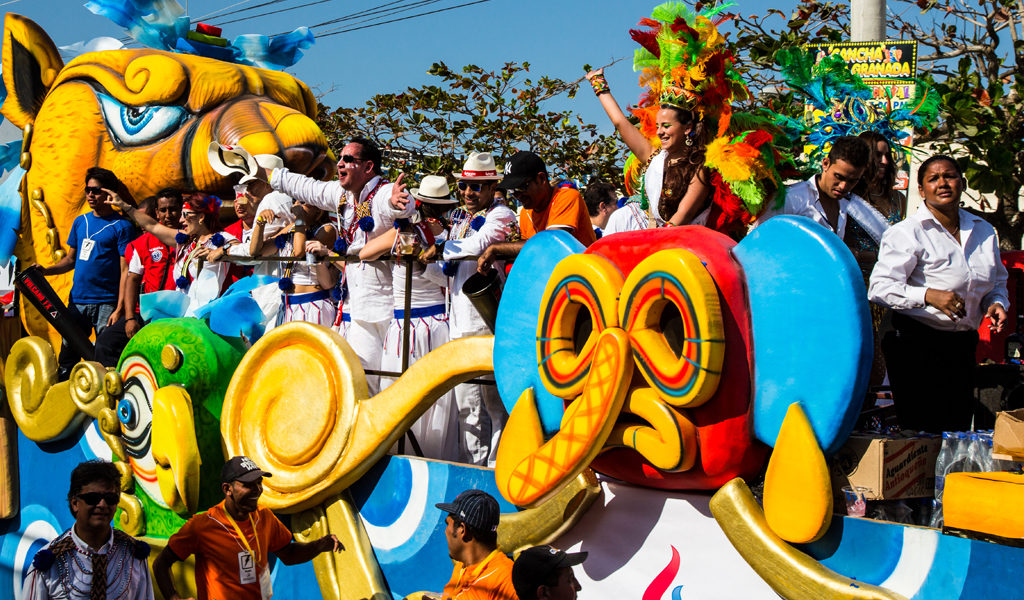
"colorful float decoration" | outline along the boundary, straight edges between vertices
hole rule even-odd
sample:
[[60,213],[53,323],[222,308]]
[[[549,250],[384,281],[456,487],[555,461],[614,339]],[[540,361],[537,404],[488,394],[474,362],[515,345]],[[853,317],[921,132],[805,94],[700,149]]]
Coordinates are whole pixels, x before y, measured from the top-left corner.
[[[508,552],[547,541],[590,551],[591,557],[578,571],[585,597],[673,597],[896,598],[1013,597],[1012,573],[1024,565],[1024,550],[946,535],[934,530],[834,516],[826,458],[844,443],[854,424],[866,388],[871,350],[869,316],[861,274],[848,250],[830,232],[801,217],[780,217],[760,226],[739,243],[706,228],[686,227],[610,235],[585,249],[564,232],[544,232],[529,240],[508,277],[495,335],[456,340],[421,358],[389,389],[369,398],[364,371],[343,337],[321,326],[290,322],[253,343],[215,333],[204,319],[159,319],[131,339],[116,370],[81,361],[66,382],[56,382],[55,335],[30,305],[21,310],[29,336],[14,342],[4,360],[4,389],[11,416],[0,413],[0,510],[0,596],[18,598],[34,552],[70,525],[62,487],[75,463],[95,457],[115,460],[122,472],[122,498],[115,524],[159,549],[186,518],[219,501],[216,473],[225,457],[244,452],[272,473],[262,501],[281,515],[299,540],[336,533],[347,550],[296,566],[273,565],[277,598],[397,598],[442,587],[450,572],[441,514],[432,504],[473,486],[499,495],[503,513],[498,542]],[[64,65],[46,34],[31,21],[9,13],[4,24],[3,75],[9,94],[2,113],[26,132],[20,170],[12,175],[18,216],[2,215],[19,233],[12,251],[26,265],[56,261],[72,219],[84,210],[77,184],[87,167],[99,163],[118,174],[137,198],[169,185],[220,192],[230,185],[204,162],[210,140],[279,155],[294,169],[329,178],[331,160],[323,135],[312,120],[315,103],[306,85],[283,73],[163,50],[121,50],[87,54]],[[436,398],[459,383],[492,372],[510,417],[493,470],[386,453]],[[760,503],[744,482],[765,472]],[[147,110],[159,126],[126,127]],[[187,568],[178,589],[194,591]],[[66,298],[70,276],[55,286]]]

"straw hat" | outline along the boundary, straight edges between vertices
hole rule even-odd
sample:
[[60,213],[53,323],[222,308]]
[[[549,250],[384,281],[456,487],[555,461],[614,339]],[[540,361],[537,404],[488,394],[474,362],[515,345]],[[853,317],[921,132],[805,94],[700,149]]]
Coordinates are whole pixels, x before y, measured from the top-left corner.
[[426,175],[421,182],[420,187],[410,189],[409,193],[415,198],[420,201],[432,204],[455,204],[459,201],[451,197],[449,185],[445,177],[434,175]]
[[454,173],[455,178],[461,180],[496,181],[501,179],[502,175],[497,170],[493,156],[487,152],[471,153],[468,158],[462,171]]

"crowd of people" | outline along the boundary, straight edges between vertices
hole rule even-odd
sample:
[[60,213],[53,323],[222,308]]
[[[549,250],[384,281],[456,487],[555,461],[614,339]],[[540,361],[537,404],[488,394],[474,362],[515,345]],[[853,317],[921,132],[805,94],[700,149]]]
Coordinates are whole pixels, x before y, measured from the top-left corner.
[[[645,178],[646,196],[655,199],[646,212],[611,183],[594,178],[581,193],[573,182],[552,180],[541,157],[523,150],[508,158],[502,172],[489,152],[469,154],[461,171],[451,174],[458,192],[453,196],[447,175],[428,175],[409,190],[402,175],[393,183],[384,179],[381,150],[368,138],[355,138],[342,149],[336,181],[320,181],[289,170],[277,156],[255,156],[255,172],[242,178],[234,205],[237,221],[221,229],[217,197],[168,189],[133,206],[116,191],[121,185],[110,171],[91,169],[84,183],[91,212],[78,216],[67,239],[68,255],[43,273],[56,274],[75,268],[70,307],[82,328],[97,333],[95,360],[114,367],[124,347],[145,322],[140,300],[153,291],[177,289],[198,305],[215,299],[238,280],[252,274],[275,280],[266,327],[303,320],[336,329],[354,349],[367,373],[371,395],[390,385],[405,367],[451,339],[491,333],[491,328],[463,288],[472,276],[488,272],[500,281],[525,242],[541,230],[565,230],[585,246],[614,233],[663,226],[710,224],[700,216],[710,210],[707,190],[690,194],[708,176],[701,167],[683,177]],[[860,263],[875,311],[876,363],[892,384],[901,426],[924,430],[963,429],[970,426],[970,366],[981,320],[987,317],[993,330],[1002,329],[1008,305],[1005,274],[992,227],[958,207],[965,184],[956,161],[939,155],[926,161],[918,172],[924,205],[907,218],[906,197],[890,189],[896,166],[888,141],[870,133],[836,139],[817,176],[788,186],[784,201],[767,207],[749,227],[754,228],[777,214],[805,215],[842,239]],[[413,426],[414,451],[427,457],[493,467],[496,446],[508,415],[494,386],[486,382],[460,385],[433,405]],[[662,109],[665,144],[660,152],[671,172],[674,147],[700,152],[702,125],[682,122],[677,109]],[[962,372],[956,387],[926,376],[924,345],[949,347],[947,372]],[[923,408],[938,398],[955,407],[939,415]],[[66,347],[60,360],[65,369],[77,359]],[[278,261],[246,262],[253,257],[278,256]],[[886,309],[893,309],[892,328],[883,317]],[[497,200],[499,189],[512,200],[511,204]]]

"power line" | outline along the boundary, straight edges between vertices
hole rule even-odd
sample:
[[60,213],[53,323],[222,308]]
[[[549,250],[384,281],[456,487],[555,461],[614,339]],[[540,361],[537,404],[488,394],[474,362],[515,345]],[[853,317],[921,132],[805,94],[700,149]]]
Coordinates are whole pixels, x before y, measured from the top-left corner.
[[[432,4],[442,0],[419,0],[405,6],[395,6],[393,5],[408,1],[406,0],[399,0],[384,4],[380,4],[359,12],[355,12],[327,20],[324,22],[309,26],[309,29],[313,29],[345,22],[361,16],[368,17],[358,23],[366,23],[371,20],[406,10],[410,10],[414,8],[428,4]],[[387,6],[394,6],[392,9]]]
[[481,4],[492,0],[477,0],[475,1],[444,8],[399,18],[383,22],[340,30],[317,35],[317,39],[330,36],[379,26],[383,25],[435,14],[473,5]]

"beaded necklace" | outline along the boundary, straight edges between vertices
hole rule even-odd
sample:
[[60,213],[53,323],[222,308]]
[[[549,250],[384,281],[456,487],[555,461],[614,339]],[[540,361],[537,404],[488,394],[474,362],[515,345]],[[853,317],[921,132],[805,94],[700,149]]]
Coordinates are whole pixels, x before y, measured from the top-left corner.
[[380,188],[389,183],[382,176],[378,182],[362,202],[358,202],[355,206],[353,219],[348,228],[344,230],[345,241],[350,244],[352,243],[356,229],[360,227],[360,221],[365,217],[371,216],[372,208],[372,201]]

